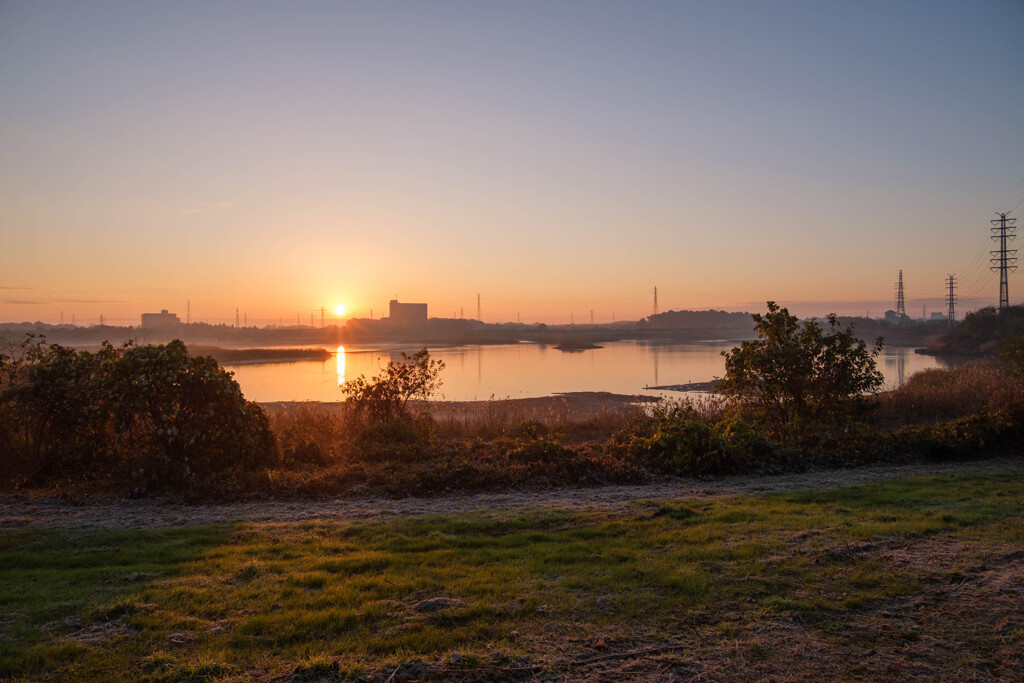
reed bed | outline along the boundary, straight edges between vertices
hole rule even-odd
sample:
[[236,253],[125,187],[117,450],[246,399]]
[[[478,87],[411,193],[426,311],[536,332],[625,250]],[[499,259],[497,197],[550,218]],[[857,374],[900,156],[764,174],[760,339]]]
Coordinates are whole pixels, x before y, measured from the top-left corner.
[[962,418],[983,413],[991,413],[1024,404],[1024,383],[1007,374],[996,362],[980,361],[952,369],[930,369],[914,373],[901,388],[878,395],[876,416],[879,425],[885,428],[895,428],[906,425],[925,425]]

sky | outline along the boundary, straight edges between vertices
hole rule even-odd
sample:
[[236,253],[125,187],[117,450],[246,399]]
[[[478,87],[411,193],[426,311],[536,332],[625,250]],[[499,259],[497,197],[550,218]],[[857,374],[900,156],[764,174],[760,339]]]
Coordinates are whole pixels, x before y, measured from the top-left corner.
[[[659,309],[761,310],[772,299],[800,315],[882,313],[893,306],[894,284],[903,270],[908,314],[943,311],[946,276],[956,274],[961,311],[998,303],[998,276],[988,271],[990,221],[1000,212],[1024,210],[1024,1],[864,1],[859,3],[775,1],[257,2],[0,2],[0,321],[138,324],[140,313],[168,309],[194,321],[234,322],[236,307],[251,324],[289,323],[344,304],[348,317],[382,316],[390,299],[428,303],[432,317],[475,316],[479,293],[483,320],[551,323],[637,319],[651,314],[656,286]],[[1024,277],[1010,274],[1010,302],[1021,302]]]

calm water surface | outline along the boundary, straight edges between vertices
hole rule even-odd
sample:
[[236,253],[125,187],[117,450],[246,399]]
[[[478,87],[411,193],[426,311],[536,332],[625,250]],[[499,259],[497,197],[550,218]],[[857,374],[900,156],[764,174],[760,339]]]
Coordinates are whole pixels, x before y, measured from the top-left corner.
[[[431,357],[446,362],[440,398],[451,400],[475,400],[534,397],[574,391],[605,391],[624,394],[642,393],[681,396],[679,392],[645,390],[645,387],[708,381],[724,373],[724,360],[720,353],[736,346],[734,342],[655,344],[646,342],[624,341],[603,344],[603,348],[578,352],[562,352],[550,346],[527,343],[499,345],[430,348]],[[337,401],[343,398],[339,386],[348,378],[376,375],[391,360],[399,360],[401,350],[412,353],[417,349],[349,348],[337,348],[335,357],[325,362],[318,361],[225,366],[233,372],[247,399],[261,402],[302,400]],[[931,367],[946,367],[942,359],[916,354],[908,348],[886,348],[878,364],[889,387],[895,387],[914,372]]]

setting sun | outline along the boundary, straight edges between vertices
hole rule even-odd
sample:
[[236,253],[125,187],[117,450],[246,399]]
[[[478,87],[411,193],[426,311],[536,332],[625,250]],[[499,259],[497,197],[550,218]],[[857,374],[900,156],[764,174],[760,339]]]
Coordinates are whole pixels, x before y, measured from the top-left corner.
[[341,316],[345,314],[346,310],[345,305],[339,304],[334,307],[334,311],[336,315]]

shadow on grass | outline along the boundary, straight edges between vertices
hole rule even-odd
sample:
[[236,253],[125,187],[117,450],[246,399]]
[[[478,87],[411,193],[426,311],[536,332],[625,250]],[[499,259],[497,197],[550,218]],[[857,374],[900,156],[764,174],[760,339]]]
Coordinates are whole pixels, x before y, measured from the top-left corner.
[[[140,616],[155,609],[140,597],[154,583],[176,574],[230,537],[225,527],[194,527],[173,529],[115,531],[49,530],[45,531],[0,531],[0,678],[47,675],[59,678],[78,677],[76,672],[88,672],[88,677],[102,679],[111,661],[109,650],[134,640]],[[120,677],[124,672],[109,670],[109,678]]]

